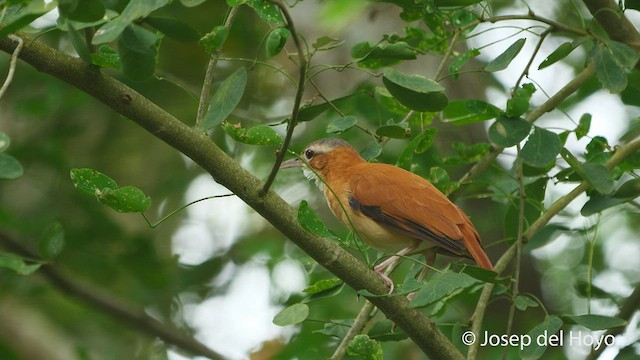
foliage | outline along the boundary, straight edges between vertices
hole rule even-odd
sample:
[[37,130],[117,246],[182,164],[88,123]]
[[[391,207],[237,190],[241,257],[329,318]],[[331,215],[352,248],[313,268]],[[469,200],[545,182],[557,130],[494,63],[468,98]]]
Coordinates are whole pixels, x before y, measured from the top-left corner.
[[[614,334],[634,325],[630,314],[620,311],[599,312],[593,304],[603,304],[612,309],[637,308],[638,297],[595,284],[609,272],[619,271],[626,287],[638,290],[637,269],[626,269],[610,256],[610,239],[599,230],[623,222],[627,233],[636,234],[638,209],[640,155],[637,137],[639,121],[625,118],[626,133],[618,139],[606,137],[606,119],[591,113],[576,114],[576,107],[597,109],[590,96],[602,91],[632,108],[638,107],[638,48],[632,37],[623,37],[576,6],[558,5],[553,19],[500,2],[468,0],[375,1],[347,6],[338,1],[286,3],[264,0],[228,1],[181,0],[77,1],[12,0],[0,3],[0,47],[11,56],[18,37],[72,54],[81,60],[66,59],[67,67],[42,66],[44,73],[69,72],[68,78],[94,78],[83,92],[11,61],[0,97],[4,109],[0,148],[0,316],[9,316],[1,304],[25,300],[21,309],[46,318],[47,326],[64,335],[64,345],[76,358],[165,358],[174,346],[193,355],[244,357],[203,337],[194,309],[241,286],[258,299],[260,290],[224,274],[237,267],[260,264],[275,276],[278,266],[293,258],[311,286],[274,295],[273,325],[296,326],[296,335],[260,339],[251,349],[271,358],[327,358],[333,353],[366,359],[399,358],[423,350],[432,358],[443,358],[400,322],[394,331],[389,320],[366,309],[358,316],[357,296],[384,301],[412,294],[398,312],[418,312],[436,324],[433,342],[453,352],[478,353],[478,344],[461,347],[462,332],[492,329],[536,337],[577,328]],[[225,195],[208,197],[214,215],[197,215],[198,200],[181,198],[198,174],[168,146],[152,141],[142,128],[173,146],[205,136],[254,174],[276,173],[279,163],[273,159],[327,134],[351,140],[366,160],[393,163],[426,178],[452,198],[474,199],[464,203],[497,266],[495,272],[455,262],[430,271],[426,282],[414,280],[422,265],[416,257],[404,262],[395,273],[396,293],[374,292],[375,284],[353,285],[344,274],[357,273],[350,264],[339,264],[343,272],[329,273],[309,258],[329,258],[339,250],[318,246],[293,251],[269,226],[251,230],[249,217],[215,205]],[[355,233],[326,222],[321,206],[310,197],[289,210],[302,231],[333,241],[371,267],[384,255],[367,248]],[[93,96],[115,109],[136,105],[130,93],[102,94],[100,77],[115,77],[145,96],[143,107],[155,103],[198,132],[182,138],[179,125],[151,129],[143,120],[107,110]],[[229,235],[239,239],[192,265],[169,243],[193,221],[206,223],[207,242]],[[350,28],[310,29],[299,13],[316,7],[318,18],[362,18],[362,8],[396,26],[390,33]],[[235,177],[223,169],[211,175],[265,217],[265,202],[247,200],[250,173]],[[538,343],[524,348],[511,347],[503,353],[528,359],[562,355],[563,348]],[[19,358],[25,350],[9,336],[0,335],[0,358]],[[535,79],[541,72],[576,72],[569,83],[556,86]],[[502,84],[502,98],[484,96],[488,85],[508,72],[509,81]],[[190,200],[187,212],[173,211],[150,230],[146,213],[164,214]],[[598,12],[621,17],[638,7],[621,5]],[[282,193],[292,180],[282,173],[272,187]],[[35,25],[56,8],[58,18],[41,29]],[[500,356],[502,348],[481,348],[479,358]],[[564,249],[556,240],[561,233],[573,243]],[[14,54],[31,65],[27,47]],[[555,249],[564,254],[554,258],[540,248]],[[235,216],[242,219],[241,231],[232,230]],[[499,29],[501,23],[517,30],[507,35]],[[107,174],[137,186],[120,186]],[[582,204],[575,198],[584,191],[588,197]],[[468,322],[475,306],[473,329]],[[203,86],[199,97],[190,90]],[[565,209],[571,203],[582,209]]]

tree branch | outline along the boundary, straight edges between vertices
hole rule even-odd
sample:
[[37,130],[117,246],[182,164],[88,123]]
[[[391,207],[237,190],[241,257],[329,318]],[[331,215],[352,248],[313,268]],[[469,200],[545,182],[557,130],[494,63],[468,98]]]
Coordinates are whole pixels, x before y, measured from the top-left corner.
[[[589,62],[584,70],[580,72],[577,76],[544,103],[530,113],[525,120],[531,123],[535,122],[539,118],[546,113],[551,111],[558,107],[563,101],[575,92],[591,78],[595,73],[595,66],[593,62]],[[453,201],[460,196],[463,190],[464,186],[488,169],[498,155],[504,151],[504,147],[492,146],[491,150],[485,155],[460,179],[460,187],[450,194],[449,198]]]
[[[210,174],[219,183],[234,193],[321,265],[334,274],[355,290],[365,289],[375,294],[384,295],[389,291],[383,280],[363,263],[329,239],[319,237],[307,231],[298,223],[296,211],[273,191],[261,194],[263,183],[226,154],[205,135],[184,124],[137,92],[111,77],[77,59],[47,46],[38,40],[34,41],[18,33],[28,44],[20,54],[20,58],[37,69],[60,79],[91,95],[190,158]],[[432,359],[461,359],[462,355],[433,322],[424,316],[418,309],[408,309],[408,300],[403,297],[370,297],[370,301],[401,328]],[[10,53],[15,49],[15,43],[7,38],[0,38],[0,50]]]
[[298,53],[299,65],[299,75],[297,89],[291,116],[287,127],[287,131],[281,147],[276,156],[276,160],[268,177],[261,190],[261,194],[266,194],[275,179],[280,166],[283,161],[290,143],[295,128],[297,124],[298,116],[306,81],[307,66],[307,62],[300,38],[294,26],[294,24],[286,6],[284,6],[281,2],[273,0],[268,0],[279,7],[286,20],[286,27],[291,33]]
[[[37,272],[66,295],[70,295],[129,324],[143,333],[159,338],[166,342],[196,355],[201,355],[213,360],[224,359],[224,357],[193,338],[168,324],[161,322],[146,314],[144,309],[133,305],[115,297],[99,289],[91,287],[78,281],[64,272],[49,264],[45,264]],[[16,239],[0,230],[0,244],[12,251],[29,258],[39,258],[38,254],[25,247],[24,242]]]
[[606,32],[612,40],[618,41],[626,44],[633,48],[636,52],[640,53],[640,34],[626,16],[620,12],[617,2],[610,0],[583,0],[584,3],[594,17]]

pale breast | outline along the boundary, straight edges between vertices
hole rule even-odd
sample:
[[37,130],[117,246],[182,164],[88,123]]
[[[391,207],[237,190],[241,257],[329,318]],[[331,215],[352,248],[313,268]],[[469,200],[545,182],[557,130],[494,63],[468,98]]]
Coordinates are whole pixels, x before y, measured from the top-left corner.
[[[377,250],[387,254],[393,254],[405,248],[419,244],[420,246],[413,252],[415,253],[434,246],[434,244],[407,236],[396,232],[381,225],[372,219],[358,211],[354,211],[350,206],[347,198],[341,199],[339,202],[329,188],[324,188],[324,194],[330,209],[335,216],[350,229],[354,229],[359,237],[369,246]],[[334,188],[335,194],[349,194],[349,191],[338,191]]]

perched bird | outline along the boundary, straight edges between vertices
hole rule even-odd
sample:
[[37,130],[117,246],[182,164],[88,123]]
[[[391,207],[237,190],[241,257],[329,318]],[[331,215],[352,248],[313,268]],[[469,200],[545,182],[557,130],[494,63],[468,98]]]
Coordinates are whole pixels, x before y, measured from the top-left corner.
[[348,142],[337,138],[325,138],[313,142],[304,148],[300,159],[296,158],[283,162],[280,168],[302,167],[305,176],[316,183],[320,187],[333,214],[348,227],[353,229],[360,238],[371,247],[387,254],[396,254],[374,267],[393,292],[393,282],[384,274],[384,270],[401,256],[422,253],[429,264],[434,262],[436,252],[452,256],[472,257],[480,267],[492,270],[492,264],[481,246],[479,234],[465,213],[429,182],[420,176],[393,165],[366,162]]

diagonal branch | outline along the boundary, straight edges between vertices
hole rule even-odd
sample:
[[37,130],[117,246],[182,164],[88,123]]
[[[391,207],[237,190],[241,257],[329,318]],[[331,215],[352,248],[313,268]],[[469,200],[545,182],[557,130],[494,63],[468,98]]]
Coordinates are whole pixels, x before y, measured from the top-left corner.
[[[20,58],[38,70],[58,78],[89,94],[140,126],[156,137],[187,156],[212,175],[216,181],[234,193],[321,265],[334,274],[355,290],[365,289],[375,294],[385,295],[388,290],[383,280],[363,263],[329,239],[320,237],[308,232],[298,223],[296,211],[274,192],[270,190],[261,196],[262,182],[232,159],[205,135],[186,125],[136,91],[78,59],[51,48],[40,42],[19,34],[29,45],[20,53]],[[368,299],[394,322],[432,359],[461,359],[462,355],[436,325],[418,310],[408,308],[408,300],[403,297],[372,297]],[[15,49],[15,43],[7,38],[0,38],[0,50],[10,53]]]
[[[129,324],[143,333],[156,336],[166,342],[194,354],[201,355],[213,360],[224,359],[224,357],[188,335],[170,326],[170,324],[162,323],[150,316],[142,309],[115,297],[101,290],[82,283],[52,265],[45,265],[36,272],[42,276],[66,295],[71,295],[94,307],[103,311]],[[40,258],[37,254],[24,246],[24,242],[16,239],[0,230],[0,244],[12,251],[30,258]]]

